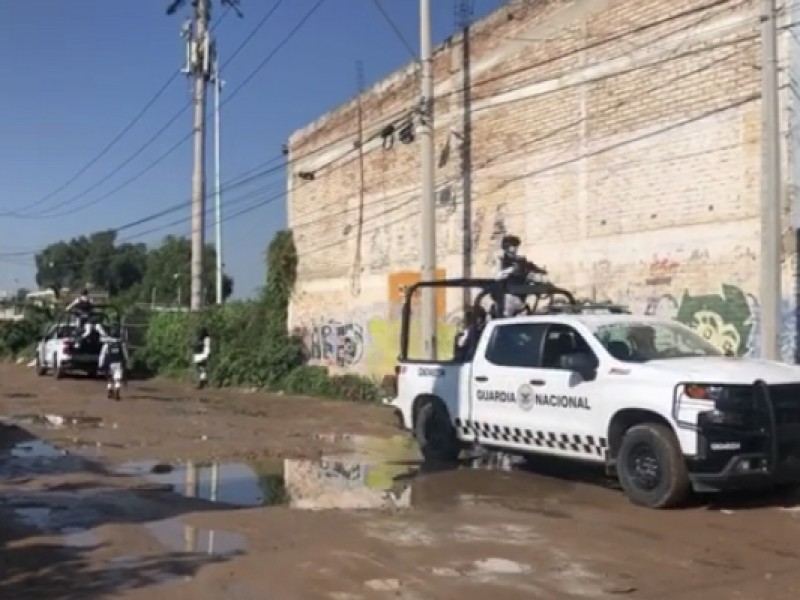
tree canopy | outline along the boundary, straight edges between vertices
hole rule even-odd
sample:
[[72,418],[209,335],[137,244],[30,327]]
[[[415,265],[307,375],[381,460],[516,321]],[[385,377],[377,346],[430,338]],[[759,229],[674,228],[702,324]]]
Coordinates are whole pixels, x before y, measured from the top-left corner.
[[[131,301],[154,302],[161,304],[176,304],[179,298],[182,305],[189,304],[191,241],[184,237],[168,236],[157,246],[149,247],[145,244],[117,243],[115,231],[107,230],[50,244],[35,256],[37,284],[42,288],[68,289],[76,291],[83,287],[106,290],[111,296],[123,296]],[[206,245],[204,257],[205,302],[209,304],[215,302],[216,251],[212,245]],[[233,279],[223,274],[223,297],[228,298],[233,290]]]

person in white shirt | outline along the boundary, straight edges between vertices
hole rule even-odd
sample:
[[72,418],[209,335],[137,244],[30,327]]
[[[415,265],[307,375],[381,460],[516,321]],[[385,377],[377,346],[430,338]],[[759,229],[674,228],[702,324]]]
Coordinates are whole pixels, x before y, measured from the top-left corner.
[[197,386],[200,390],[208,385],[208,364],[211,354],[211,339],[208,331],[205,327],[201,327],[198,331],[195,343],[193,349],[193,360],[198,377]]

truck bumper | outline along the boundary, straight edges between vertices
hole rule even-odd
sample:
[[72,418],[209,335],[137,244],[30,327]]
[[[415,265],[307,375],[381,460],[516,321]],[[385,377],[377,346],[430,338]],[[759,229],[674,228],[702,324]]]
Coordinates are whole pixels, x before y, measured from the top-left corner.
[[699,455],[688,461],[690,479],[695,490],[700,492],[761,489],[790,484],[800,484],[800,385],[794,384],[768,385],[760,381],[752,386],[752,405],[755,411],[750,414],[752,427],[740,428],[725,427],[706,421],[699,423]]
[[695,492],[716,492],[742,490],[764,489],[787,484],[800,484],[800,459],[790,457],[782,463],[770,469],[769,456],[765,453],[751,453],[732,456],[719,472],[690,472],[690,479]]

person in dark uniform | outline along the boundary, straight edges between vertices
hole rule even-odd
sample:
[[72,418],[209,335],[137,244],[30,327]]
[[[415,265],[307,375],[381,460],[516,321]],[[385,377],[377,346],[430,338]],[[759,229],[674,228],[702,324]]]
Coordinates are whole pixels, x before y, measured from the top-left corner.
[[84,289],[79,296],[66,307],[67,312],[74,314],[78,322],[78,326],[82,331],[81,336],[85,338],[91,334],[93,328],[90,322],[90,317],[94,306],[89,295],[88,289]]
[[[519,237],[510,234],[504,236],[501,241],[501,249],[495,260],[495,279],[503,280],[512,285],[524,285],[528,282],[528,278],[531,273],[545,275],[547,271],[528,261],[525,257],[518,254],[521,241]],[[505,294],[503,316],[505,317],[517,315],[525,309],[526,296],[522,295]]]
[[98,361],[98,365],[101,370],[105,371],[107,380],[107,389],[108,399],[121,400],[121,388],[125,378],[126,365],[128,364],[128,354],[124,344],[120,341],[115,339],[110,339],[103,344]]

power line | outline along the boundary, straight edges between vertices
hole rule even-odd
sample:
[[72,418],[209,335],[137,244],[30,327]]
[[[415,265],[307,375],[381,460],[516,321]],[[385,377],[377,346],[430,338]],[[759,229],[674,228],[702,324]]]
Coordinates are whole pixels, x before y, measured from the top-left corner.
[[[134,222],[133,226],[149,221],[169,213],[175,209],[168,209],[166,210],[146,218],[140,220],[136,222]],[[290,164],[298,161],[303,160],[309,156],[322,150],[318,148],[319,149],[314,150],[303,156],[300,156],[293,159],[285,165],[282,165],[281,168]],[[731,55],[726,56],[721,59],[716,59],[709,64],[704,66],[703,69],[708,67],[715,62],[719,62],[721,60],[727,60]],[[333,162],[340,159],[342,157],[336,157],[338,158],[318,168],[317,171],[323,170]],[[743,40],[741,39],[735,39],[727,43],[731,44],[735,44]],[[683,57],[683,55],[672,56],[672,60]],[[681,77],[691,76],[692,72],[681,75]],[[608,108],[619,109],[619,104]],[[330,143],[340,143],[341,139],[339,140],[335,140]],[[305,223],[297,225],[300,226],[308,225],[310,223]],[[352,152],[352,149],[346,152],[343,156]],[[123,226],[115,230],[120,230],[127,227]],[[259,175],[250,178],[251,180],[259,177]],[[373,135],[371,139],[375,139],[378,135]],[[329,213],[327,213],[327,217],[334,216]],[[183,208],[182,204],[176,208]],[[344,136],[344,138],[350,137],[350,135]],[[342,200],[341,199],[337,199],[337,203]],[[656,86],[652,89],[655,89],[660,86]],[[531,174],[526,174],[526,176],[531,176]],[[652,65],[646,65],[647,68]],[[13,253],[18,255],[22,253]],[[502,89],[499,93],[503,93]],[[346,165],[341,165],[342,168]],[[178,222],[183,222],[183,218],[182,220]],[[11,255],[12,253],[6,253]],[[709,48],[710,50],[714,48]],[[666,83],[671,83],[670,81]],[[652,91],[651,89],[647,91]],[[664,85],[663,83],[660,85]]]
[[[700,7],[696,7],[617,35],[599,41],[579,49],[569,51],[557,57],[552,57],[540,62],[476,82],[470,87],[473,88],[526,71],[532,70],[549,63],[571,55],[582,50],[598,47],[621,38],[649,29],[684,16],[688,16],[715,7],[729,4],[732,0],[715,0]],[[319,0],[303,18],[300,22],[273,51],[222,103],[224,105],[248,83],[293,36],[317,10],[325,0]],[[86,208],[111,196],[138,179],[157,165],[181,145],[191,138],[191,131],[172,148],[157,159],[141,172],[113,190],[109,193],[94,201],[81,205],[80,209]],[[437,101],[456,93],[464,93],[455,89],[437,96]],[[697,22],[693,22],[683,29],[690,28],[709,17],[705,16]],[[148,141],[148,145],[163,132],[163,130]],[[179,117],[175,116],[167,125],[164,130]],[[73,212],[67,212],[52,216],[64,216]],[[260,27],[266,21],[262,20],[256,27]],[[520,86],[516,86],[505,91],[512,91]],[[48,218],[52,215],[42,215],[42,218]],[[674,35],[675,30],[665,36]],[[181,111],[186,111],[187,105]],[[37,218],[30,216],[25,216],[29,218]],[[274,12],[275,7],[269,12]]]
[[381,14],[384,19],[399,40],[404,46],[414,61],[420,61],[417,54],[392,17],[385,9],[380,0],[371,0],[373,4]]
[[[227,191],[247,184],[285,169],[296,163],[318,154],[350,138],[355,138],[356,133],[348,133],[324,144],[306,153],[281,162],[281,164],[274,165],[285,158],[283,154],[274,157],[232,178],[221,187],[221,191]],[[152,221],[177,211],[184,210],[190,199],[172,205],[164,209],[113,229],[119,231]],[[371,128],[377,128],[376,132],[365,141],[365,143],[380,137],[383,127],[407,118],[411,111],[402,109],[384,117],[393,119],[372,124]],[[30,250],[17,252],[0,252],[0,256],[24,256],[37,254],[38,250]],[[356,147],[353,147],[337,158],[318,167],[316,171],[323,171],[331,164],[339,160],[343,156],[352,153]],[[167,151],[173,152],[178,146],[174,146]],[[136,175],[142,175],[143,171]]]
[[[175,70],[165,82],[144,106],[102,150],[98,153],[66,181],[54,190],[24,208],[26,211],[42,204],[61,192],[68,187],[78,179],[110,151],[141,119],[158,100],[178,77],[180,74],[180,70]],[[22,216],[12,211],[3,213],[2,216]]]
[[[52,191],[24,208],[2,213],[2,216],[21,216],[15,211],[20,210],[28,210],[45,202],[68,187],[78,179],[110,151],[144,116],[161,97],[175,80],[181,75],[181,69],[174,70],[164,83],[139,111],[100,151],[65,182]],[[219,26],[228,14],[230,9],[226,10],[218,20],[212,30]]]
[[274,57],[299,31],[324,3],[327,0],[318,0],[301,19],[278,44],[256,67],[233,91],[226,95],[225,99],[220,106],[224,106],[234,98]]
[[[91,193],[130,164],[159,138],[181,117],[192,104],[189,100],[152,136],[148,140],[107,175],[84,190],[68,199],[49,208],[37,215],[8,215],[20,218],[54,218],[69,215],[101,202],[129,185],[154,168],[192,137],[193,133],[191,131],[146,168],[113,190],[97,199],[83,204],[73,210],[56,214],[47,214],[61,207],[67,206]],[[255,35],[269,20],[284,0],[278,0],[231,54],[223,66],[228,66],[252,39]],[[220,20],[231,10],[227,9]]]
[[[644,93],[650,93],[663,87],[667,87],[682,79],[706,70],[714,65],[728,60],[734,55],[742,51],[740,50],[721,57],[715,58],[710,62],[700,66],[693,70],[661,82],[644,91]],[[564,129],[560,127],[554,131],[539,137],[534,141],[541,141]],[[613,105],[609,106],[607,110],[617,110],[627,102],[621,101]],[[724,45],[734,45],[750,38],[738,38],[725,43]],[[684,53],[680,54],[674,54],[669,60],[675,60],[686,57],[690,53]],[[332,163],[327,163],[315,170],[318,171],[326,169]],[[478,167],[475,171],[490,167],[488,163],[482,167]],[[297,162],[302,160],[306,157],[298,157],[291,162]],[[577,126],[579,122],[571,122],[568,127]],[[308,223],[298,223],[294,227],[302,227]],[[339,166],[339,168],[346,166],[355,160],[353,160]],[[639,68],[648,68],[654,66],[649,64]],[[335,216],[335,214],[326,213],[327,217]],[[717,47],[706,48],[707,51],[716,49]],[[357,209],[348,209],[342,212],[349,212]],[[505,93],[505,90],[500,90],[498,94]],[[317,212],[320,207],[316,207],[313,212]],[[637,90],[639,94],[643,93],[642,90]],[[348,150],[345,155],[349,154],[352,151]],[[375,139],[375,135],[370,139]],[[342,200],[340,197],[337,202]],[[690,51],[692,54],[696,51]]]

